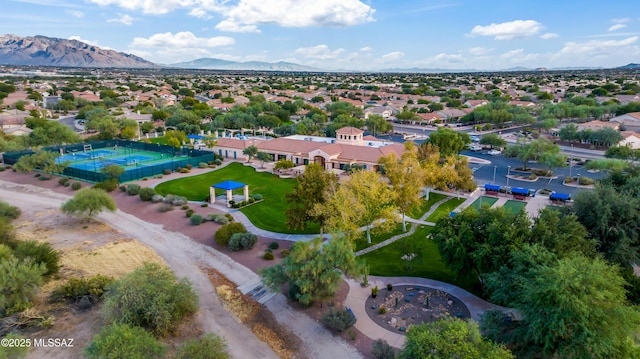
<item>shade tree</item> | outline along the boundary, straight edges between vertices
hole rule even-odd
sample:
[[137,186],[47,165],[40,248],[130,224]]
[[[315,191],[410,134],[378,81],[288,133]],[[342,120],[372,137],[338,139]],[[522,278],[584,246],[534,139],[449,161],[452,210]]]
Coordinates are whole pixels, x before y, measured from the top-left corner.
[[[296,184],[291,192],[286,194],[285,199],[288,205],[285,211],[287,222],[287,226],[297,229],[302,229],[306,227],[309,222],[319,223],[322,232],[324,230],[327,214],[323,212],[315,212],[313,208],[317,205],[323,205],[329,198],[327,193],[336,191],[338,179],[334,174],[324,170],[320,164],[312,163],[305,167],[304,173],[296,178]],[[288,161],[292,163],[286,165],[293,167],[293,162]],[[280,160],[276,165],[281,162]]]
[[74,197],[68,200],[61,205],[61,210],[65,214],[90,218],[106,210],[113,212],[117,209],[116,204],[112,197],[106,192],[104,190],[86,187],[77,192]]

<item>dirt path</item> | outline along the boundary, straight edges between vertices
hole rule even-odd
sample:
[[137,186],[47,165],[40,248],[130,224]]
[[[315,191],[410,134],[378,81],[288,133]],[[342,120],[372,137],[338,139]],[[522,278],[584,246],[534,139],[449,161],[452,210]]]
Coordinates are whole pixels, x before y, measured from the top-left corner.
[[[175,272],[178,277],[187,277],[193,284],[200,297],[200,310],[197,317],[198,323],[205,332],[214,332],[226,337],[230,352],[234,358],[277,358],[276,354],[263,342],[257,339],[252,332],[228,313],[219,301],[212,285],[205,274],[199,268],[200,263],[215,267],[233,280],[241,283],[256,275],[250,270],[234,262],[229,258],[190,240],[182,234],[163,230],[161,226],[148,223],[128,214],[118,211],[117,212],[100,215],[99,218],[124,234],[140,241],[157,252]],[[70,197],[39,187],[0,181],[0,198],[21,208],[50,209],[58,209],[63,201]],[[89,343],[82,343],[85,347]]]

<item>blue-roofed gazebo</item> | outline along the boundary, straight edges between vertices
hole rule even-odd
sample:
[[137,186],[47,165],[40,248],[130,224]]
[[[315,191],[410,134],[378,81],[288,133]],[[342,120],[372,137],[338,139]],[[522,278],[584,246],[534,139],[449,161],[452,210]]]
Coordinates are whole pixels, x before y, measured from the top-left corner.
[[232,206],[228,203],[233,199],[232,191],[240,188],[244,188],[244,200],[247,201],[249,200],[249,196],[248,185],[243,183],[230,180],[228,180],[212,185],[210,189],[210,199],[211,203],[215,203],[215,189],[221,189],[226,191],[227,206],[229,207]]

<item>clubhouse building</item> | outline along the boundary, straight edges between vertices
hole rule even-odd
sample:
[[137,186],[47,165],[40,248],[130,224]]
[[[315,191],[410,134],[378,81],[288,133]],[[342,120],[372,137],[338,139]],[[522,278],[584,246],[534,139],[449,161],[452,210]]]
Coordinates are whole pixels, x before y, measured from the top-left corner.
[[363,136],[363,130],[351,127],[344,127],[336,131],[336,138],[313,136],[296,135],[273,139],[245,138],[219,138],[217,144],[212,150],[225,158],[241,160],[247,160],[247,156],[243,155],[243,150],[251,146],[257,147],[259,151],[271,154],[273,161],[285,160],[290,160],[297,166],[312,163],[318,163],[328,170],[333,169],[343,169],[348,165],[361,165],[366,169],[373,170],[377,169],[377,162],[380,157],[393,153],[399,158],[404,150],[404,144],[379,140],[371,136]]

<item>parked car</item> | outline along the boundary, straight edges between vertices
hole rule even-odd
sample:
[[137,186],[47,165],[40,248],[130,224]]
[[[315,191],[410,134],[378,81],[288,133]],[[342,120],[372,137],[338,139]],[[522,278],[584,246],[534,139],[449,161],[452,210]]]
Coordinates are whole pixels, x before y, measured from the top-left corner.
[[494,156],[496,155],[500,155],[501,153],[501,151],[493,149],[493,150],[488,151],[487,154],[490,155]]
[[481,151],[482,149],[482,147],[478,145],[473,145],[468,148],[472,151],[477,152],[477,151]]
[[474,142],[478,142],[480,141],[480,137],[473,135],[474,136],[470,136],[471,141]]

